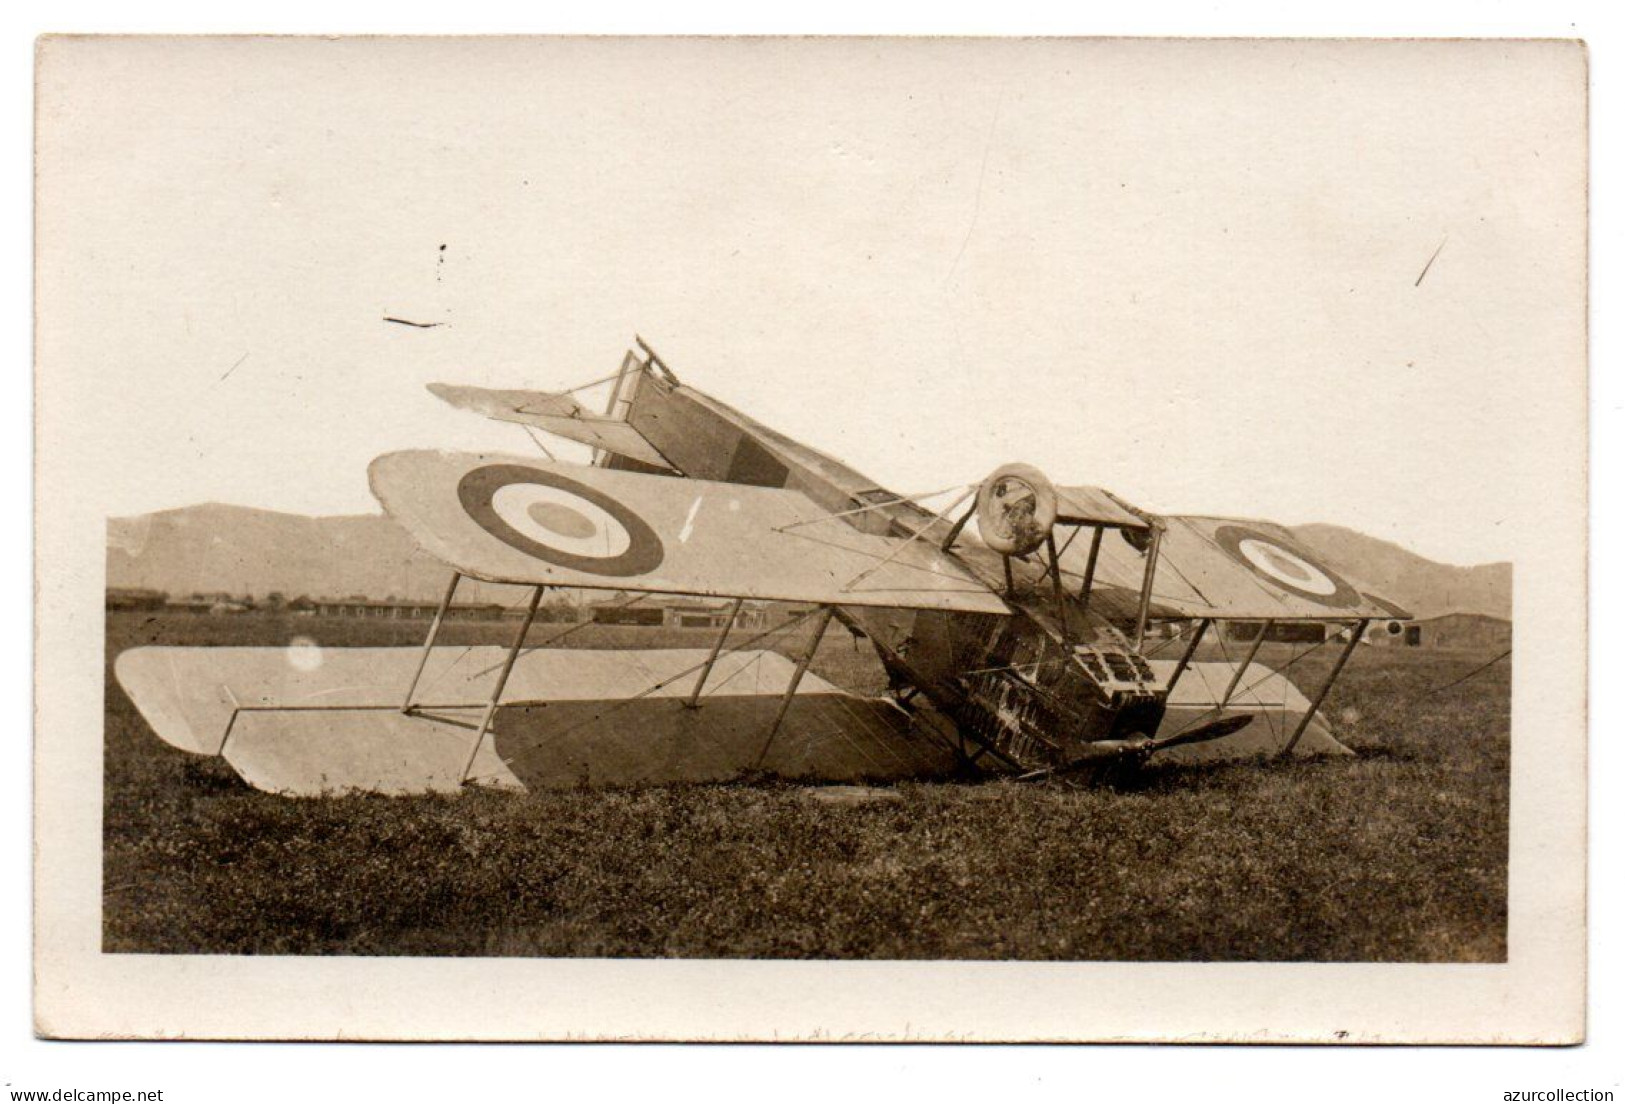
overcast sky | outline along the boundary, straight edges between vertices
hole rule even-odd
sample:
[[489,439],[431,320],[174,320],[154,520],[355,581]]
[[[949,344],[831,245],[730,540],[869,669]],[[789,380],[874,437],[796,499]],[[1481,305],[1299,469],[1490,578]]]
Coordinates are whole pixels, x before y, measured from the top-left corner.
[[[609,373],[638,332],[689,382],[907,492],[975,481],[1002,461],[1029,460],[1060,482],[1100,484],[1150,509],[1342,523],[1446,561],[1469,564],[1512,556],[1509,527],[1539,525],[1543,496],[1581,490],[1536,477],[1544,442],[1527,424],[1584,426],[1584,56],[1572,45],[901,41],[104,41],[49,43],[42,69],[39,221],[41,413],[72,412],[69,444],[110,516],[216,500],[313,514],[373,511],[365,467],[374,454],[409,446],[532,451],[522,431],[446,408],[423,389],[430,380],[556,389]],[[427,330],[384,322],[385,315],[445,325]]]

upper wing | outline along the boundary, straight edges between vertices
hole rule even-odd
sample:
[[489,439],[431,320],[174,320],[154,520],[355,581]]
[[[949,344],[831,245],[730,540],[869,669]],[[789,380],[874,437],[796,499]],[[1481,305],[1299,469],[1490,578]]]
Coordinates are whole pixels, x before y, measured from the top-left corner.
[[[1151,617],[1160,619],[1207,618],[1258,620],[1347,620],[1409,617],[1405,609],[1376,595],[1356,579],[1334,570],[1283,527],[1272,522],[1177,515],[1160,517],[1164,527],[1152,591]],[[1095,576],[1096,585],[1130,597],[1138,593],[1145,568],[1144,539],[1129,540],[1124,533],[1107,533],[1102,540]],[[1078,571],[1079,551],[1073,550],[1063,561],[1070,571]]]
[[521,390],[499,390],[460,385],[430,383],[427,389],[449,404],[495,419],[536,426],[554,434],[663,469],[670,469],[671,465],[640,433],[625,421],[591,413],[569,395]]
[[687,480],[508,456],[412,451],[379,456],[368,469],[374,495],[424,549],[466,575],[489,581],[852,605],[1007,613],[1004,603],[927,541],[910,541],[864,534],[839,523],[797,491],[698,480]]

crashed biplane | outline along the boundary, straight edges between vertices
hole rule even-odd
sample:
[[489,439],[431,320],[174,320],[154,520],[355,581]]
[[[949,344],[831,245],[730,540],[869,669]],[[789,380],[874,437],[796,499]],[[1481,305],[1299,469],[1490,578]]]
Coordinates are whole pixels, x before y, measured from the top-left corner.
[[[528,456],[411,451],[382,455],[370,467],[371,488],[387,513],[450,571],[444,599],[421,648],[135,648],[117,657],[116,677],[160,737],[195,754],[221,755],[254,787],[292,794],[449,791],[467,784],[519,788],[721,780],[754,774],[823,781],[877,781],[983,772],[1044,779],[1145,762],[1288,754],[1346,754],[1318,710],[1370,623],[1407,614],[1321,562],[1284,528],[1266,522],[1152,514],[1094,486],[1057,486],[1026,464],[1005,465],[939,512],[888,491],[838,460],[785,437],[682,382],[641,338],[613,377],[607,411],[588,410],[574,395],[430,385],[448,403],[592,447],[590,466]],[[624,650],[526,647],[538,604],[549,586],[730,599],[728,619],[708,648]],[[441,625],[463,579],[528,587],[524,610],[509,647],[438,647]],[[1283,674],[1254,662],[1273,624],[1319,623],[1341,648],[1328,676],[1307,700]],[[872,643],[891,684],[881,698],[847,693],[807,669],[833,619]],[[743,604],[756,600],[796,604],[800,615],[758,633],[735,623]],[[1239,658],[1228,657],[1215,622],[1257,626]],[[1197,658],[1204,637],[1223,657]],[[793,661],[768,646],[789,639]]]

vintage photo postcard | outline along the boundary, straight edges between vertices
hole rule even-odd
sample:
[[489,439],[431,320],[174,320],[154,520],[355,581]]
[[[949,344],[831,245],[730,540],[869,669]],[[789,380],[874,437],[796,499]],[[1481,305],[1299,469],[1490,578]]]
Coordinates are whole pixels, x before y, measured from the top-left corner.
[[64,37],[38,43],[35,1024],[43,1036],[81,1038],[1234,1041],[1571,1044],[1585,1034],[1587,53],[1573,41]]

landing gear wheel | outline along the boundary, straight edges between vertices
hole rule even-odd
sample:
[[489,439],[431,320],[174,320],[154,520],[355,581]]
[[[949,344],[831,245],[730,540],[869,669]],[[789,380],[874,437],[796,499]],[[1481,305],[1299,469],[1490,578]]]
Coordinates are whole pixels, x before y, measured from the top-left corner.
[[1006,556],[1024,555],[1040,547],[1049,535],[1058,515],[1058,499],[1053,485],[1043,473],[1031,465],[1015,463],[999,467],[982,483],[977,493],[976,512],[978,527],[984,542],[992,549]]

